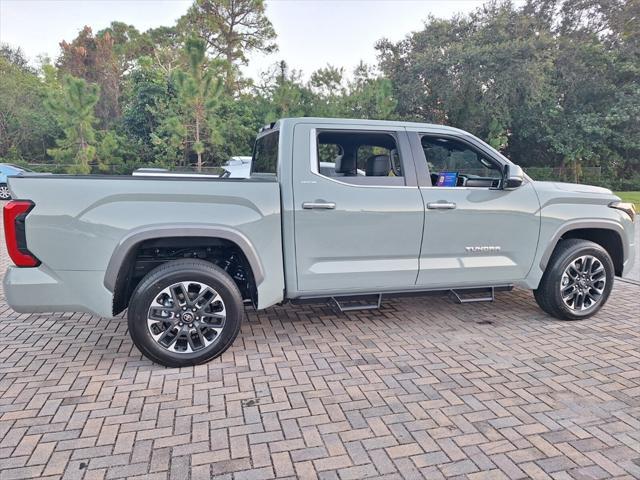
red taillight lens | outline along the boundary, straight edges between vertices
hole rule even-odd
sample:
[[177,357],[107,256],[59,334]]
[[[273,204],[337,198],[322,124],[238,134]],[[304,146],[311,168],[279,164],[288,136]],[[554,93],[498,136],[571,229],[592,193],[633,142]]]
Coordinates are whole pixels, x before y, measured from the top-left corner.
[[27,200],[12,200],[5,205],[3,211],[4,226],[5,236],[8,254],[17,267],[37,267],[41,262],[27,250],[25,228],[25,219],[30,210],[34,207],[34,203]]

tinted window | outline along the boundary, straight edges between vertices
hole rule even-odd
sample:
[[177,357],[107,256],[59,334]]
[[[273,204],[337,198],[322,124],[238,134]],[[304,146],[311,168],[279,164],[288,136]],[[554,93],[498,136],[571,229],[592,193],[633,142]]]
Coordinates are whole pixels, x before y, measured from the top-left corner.
[[458,177],[457,186],[491,187],[496,185],[502,174],[500,166],[487,158],[481,153],[465,143],[454,139],[424,136],[421,141],[424,152],[434,186],[437,182],[437,177],[444,173],[455,173]]
[[251,173],[264,174],[271,174],[275,175],[277,172],[279,135],[279,131],[274,131],[258,138],[255,143],[251,168]]
[[329,177],[340,177],[341,181],[348,183],[389,185],[396,184],[404,184],[402,165],[395,137],[391,133],[355,131],[325,131],[318,134],[317,152],[318,156],[318,172],[322,175]]

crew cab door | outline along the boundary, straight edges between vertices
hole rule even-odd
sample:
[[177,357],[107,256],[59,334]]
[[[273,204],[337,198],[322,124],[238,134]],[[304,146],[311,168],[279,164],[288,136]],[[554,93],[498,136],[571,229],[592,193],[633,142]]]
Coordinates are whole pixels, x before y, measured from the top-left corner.
[[[440,130],[428,131],[410,128],[409,135],[415,159],[420,188],[425,204],[425,223],[417,284],[428,288],[510,284],[525,278],[531,267],[536,252],[540,225],[539,202],[531,182],[526,180],[520,187],[509,190],[498,189],[505,160],[489,147],[471,135],[462,134],[456,135]],[[445,185],[455,178],[455,186],[437,186],[439,182]]]
[[309,123],[296,125],[294,130],[293,175],[294,218],[297,289],[304,295],[333,295],[406,289],[415,285],[419,266],[418,262],[424,217],[424,207],[416,181],[415,168],[405,129],[366,125]]

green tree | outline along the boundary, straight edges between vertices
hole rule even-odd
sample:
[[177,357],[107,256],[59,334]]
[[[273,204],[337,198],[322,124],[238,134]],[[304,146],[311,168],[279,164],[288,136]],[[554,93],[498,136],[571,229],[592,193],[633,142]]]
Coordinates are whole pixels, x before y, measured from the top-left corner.
[[355,118],[387,119],[395,118],[397,103],[393,95],[393,91],[391,81],[385,78],[375,75],[370,67],[362,62],[354,69],[353,80],[349,82],[348,89],[348,95],[341,102],[344,106],[346,115]]
[[262,95],[265,95],[269,104],[269,111],[266,116],[265,121],[268,123],[284,117],[292,117],[308,115],[311,110],[309,107],[311,102],[312,95],[304,86],[301,81],[301,73],[295,70],[291,70],[285,61],[280,61],[273,70],[267,73],[264,78],[265,85],[262,86]]
[[215,57],[226,61],[225,83],[227,90],[231,91],[237,77],[237,66],[247,64],[247,55],[255,50],[265,53],[274,52],[277,48],[275,41],[276,35],[272,25],[265,13],[265,8],[263,0],[196,0],[188,12],[179,22],[182,29],[189,32],[193,31],[206,42],[207,50]]
[[102,126],[106,126],[120,115],[119,97],[120,93],[120,72],[117,66],[117,60],[114,48],[114,39],[108,32],[100,36],[94,36],[93,31],[89,26],[85,26],[79,33],[77,37],[70,42],[63,41],[60,43],[61,53],[56,63],[61,82],[64,75],[68,75],[85,80],[90,83],[99,85],[102,93],[96,108],[96,113],[101,122]]
[[61,75],[68,74],[99,85],[101,94],[96,109],[96,115],[100,120],[101,126],[107,127],[121,116],[121,95],[125,76],[131,69],[138,57],[153,50],[152,46],[147,39],[134,27],[121,22],[112,22],[110,26],[100,31],[94,35],[92,29],[86,25],[71,42],[61,41],[61,53],[57,61],[57,65]]
[[144,56],[139,59],[137,67],[128,75],[123,94],[123,125],[129,136],[135,139],[146,143],[150,142],[150,135],[158,127],[161,122],[168,104],[175,102],[175,92],[172,88],[166,71],[155,63],[151,57]]
[[[216,132],[216,119],[213,113],[218,102],[221,91],[221,83],[215,63],[208,62],[205,56],[205,43],[197,38],[191,38],[186,41],[185,52],[189,62],[188,71],[176,70],[173,75],[179,107],[176,116],[169,117],[164,121],[163,132],[173,132],[168,135],[171,145],[176,146],[177,137],[184,138],[186,154],[191,149],[196,155],[196,167],[198,171],[202,171],[203,159],[207,144],[214,144],[218,139]],[[156,134],[155,139],[157,144],[161,137]]]
[[35,73],[29,65],[28,59],[25,57],[24,53],[20,47],[14,48],[8,44],[2,43],[0,45],[0,58],[2,58],[6,61],[19,69],[24,72],[31,73]]
[[347,91],[344,85],[344,69],[335,67],[330,64],[313,72],[308,83],[308,88],[312,96],[312,105],[313,115],[329,117],[336,117],[341,116],[344,105],[343,103],[347,95]]
[[28,67],[27,61],[20,51],[5,45],[0,48],[0,157],[15,162],[24,159],[33,162],[46,162],[46,149],[53,146],[55,137],[59,134],[56,124],[51,114],[42,108],[46,95],[46,88],[33,70]]
[[584,167],[599,166],[607,176],[635,175],[640,157],[638,94],[640,73],[639,24],[633,21],[638,11],[639,1],[607,0],[530,0],[518,9],[509,1],[488,3],[471,14],[444,20],[429,17],[423,30],[411,34],[405,40],[395,43],[384,40],[378,43],[381,70],[392,83],[393,96],[398,102],[396,113],[399,117],[454,125],[473,132],[523,165],[565,166],[572,171],[571,180],[581,180]]
[[94,108],[98,101],[99,95],[99,89],[98,85],[88,84],[85,80],[66,75],[62,77],[61,89],[51,91],[45,104],[54,115],[63,132],[63,137],[55,141],[57,147],[48,149],[48,153],[59,163],[74,163],[69,169],[70,173],[89,173],[96,153],[94,124],[95,124]]
[[154,65],[166,74],[170,74],[177,68],[181,66],[182,60],[182,49],[184,42],[184,32],[176,26],[168,27],[162,26],[146,31],[143,35],[141,42],[145,45],[145,54],[149,56],[153,61]]

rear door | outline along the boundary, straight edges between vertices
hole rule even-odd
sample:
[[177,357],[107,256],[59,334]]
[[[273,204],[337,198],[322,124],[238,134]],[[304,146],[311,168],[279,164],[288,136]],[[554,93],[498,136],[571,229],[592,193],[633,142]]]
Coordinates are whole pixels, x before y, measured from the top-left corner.
[[338,294],[400,290],[415,286],[419,265],[418,261],[424,218],[424,207],[416,181],[415,168],[405,129],[365,125],[328,125],[308,123],[296,125],[294,134],[293,183],[297,287],[299,292],[310,294]]
[[[505,161],[487,146],[470,135],[430,132],[417,129],[409,132],[415,158],[420,186],[425,205],[425,225],[420,258],[420,270],[416,284],[429,288],[465,286],[511,284],[525,278],[531,267],[536,252],[540,225],[539,201],[531,182],[527,181],[521,186],[512,190],[497,190]],[[447,182],[455,180],[454,186]]]

